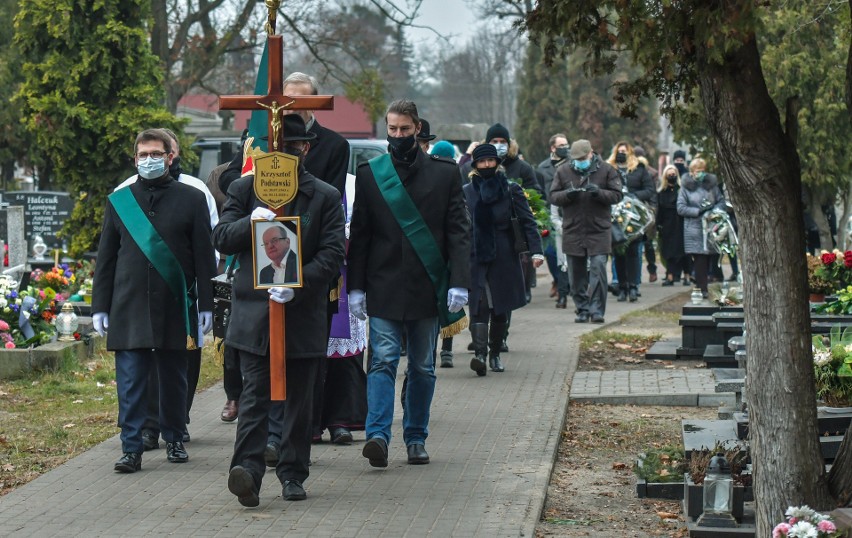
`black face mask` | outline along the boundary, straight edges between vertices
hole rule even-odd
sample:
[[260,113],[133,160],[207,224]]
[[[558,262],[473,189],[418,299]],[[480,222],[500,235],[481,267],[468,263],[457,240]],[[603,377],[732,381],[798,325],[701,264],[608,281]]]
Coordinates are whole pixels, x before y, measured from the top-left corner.
[[555,149],[554,155],[559,159],[565,159],[568,157],[569,153],[569,147],[559,147]]
[[683,163],[674,163],[674,165],[677,169],[680,175],[685,175],[688,171],[688,170],[687,166]]
[[668,183],[673,185],[677,183],[677,181],[678,177],[675,175],[670,175],[666,178],[668,182]]
[[615,157],[615,162],[619,164],[622,164],[627,162],[627,154],[623,153],[617,153]]
[[180,157],[174,157],[170,166],[169,167],[169,174],[173,179],[177,181],[182,172],[182,169],[180,165]]
[[489,167],[485,168],[477,168],[478,175],[484,179],[489,179],[493,178],[496,174],[497,167]]
[[282,149],[283,153],[302,159],[302,155],[303,149],[295,146],[289,145],[284,145]]
[[416,145],[416,140],[414,134],[399,138],[388,135],[387,140],[392,152],[398,157],[402,157],[409,153]]

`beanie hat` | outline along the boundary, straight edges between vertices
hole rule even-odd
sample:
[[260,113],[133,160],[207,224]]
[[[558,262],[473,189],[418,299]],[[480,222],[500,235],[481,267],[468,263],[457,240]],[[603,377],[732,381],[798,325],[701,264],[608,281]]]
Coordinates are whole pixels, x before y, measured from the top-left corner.
[[499,161],[501,160],[498,156],[497,151],[494,145],[488,143],[484,143],[477,146],[473,151],[472,156],[472,160],[474,163],[480,160],[487,158],[493,158]]
[[508,129],[500,123],[496,123],[488,129],[486,134],[485,141],[488,142],[496,138],[502,138],[508,141],[510,137]]
[[431,151],[431,154],[443,157],[451,158],[451,159],[455,157],[455,149],[451,143],[447,141],[443,140],[434,144]]
[[634,155],[637,157],[646,157],[646,153],[643,147],[641,146],[636,145],[633,149],[634,151]]
[[673,159],[676,159],[681,158],[685,160],[686,159],[686,155],[685,151],[681,150],[676,150],[673,154]]

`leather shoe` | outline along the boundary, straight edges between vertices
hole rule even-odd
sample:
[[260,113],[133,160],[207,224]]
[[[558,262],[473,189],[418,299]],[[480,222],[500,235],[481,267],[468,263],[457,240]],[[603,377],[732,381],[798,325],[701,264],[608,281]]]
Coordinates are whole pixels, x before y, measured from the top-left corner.
[[361,454],[368,459],[371,466],[376,467],[388,467],[388,450],[386,441],[379,437],[373,437],[368,440],[364,446]]
[[427,453],[423,444],[416,443],[414,444],[408,445],[407,449],[408,457],[408,463],[414,465],[429,464],[430,460],[428,453]]
[[284,480],[282,495],[284,500],[292,501],[305,500],[307,497],[306,492],[301,483],[297,480],[294,479]]
[[125,452],[121,458],[114,464],[114,469],[116,472],[127,473],[132,473],[141,470],[141,459],[142,455],[141,453]]
[[142,439],[144,451],[147,451],[159,448],[158,436],[146,431],[142,435]]
[[657,281],[658,279],[658,277],[656,273],[649,273],[649,282],[651,282],[652,283]]
[[278,460],[279,448],[280,446],[278,442],[272,441],[267,444],[264,453],[264,457],[266,466],[273,468],[277,466]]
[[182,463],[187,462],[189,458],[182,441],[177,441],[172,443],[167,443],[166,449],[168,462],[176,463]]
[[555,284],[553,284],[549,293],[549,297],[552,298],[557,296],[558,292],[557,285]]
[[331,430],[331,441],[333,444],[344,445],[348,445],[352,443],[353,439],[351,432],[346,428],[342,427],[338,427]]
[[674,281],[672,280],[664,280],[661,285],[661,286],[665,287],[674,286]]
[[191,437],[188,431],[189,430],[184,430],[183,434],[182,435],[182,442],[184,443],[188,443],[191,441]]
[[575,323],[585,323],[589,322],[590,317],[588,313],[586,312],[581,312],[579,313],[578,313],[575,319]]
[[228,478],[228,490],[233,494],[237,496],[240,504],[247,507],[255,507],[259,505],[258,489],[251,474],[244,467],[237,465],[230,470]]
[[239,407],[239,402],[236,400],[227,400],[222,410],[221,415],[221,420],[225,422],[232,422],[237,419],[238,415]]
[[599,324],[603,324],[605,321],[603,316],[598,314],[596,314],[591,316],[591,322],[594,323]]
[[638,298],[638,290],[635,288],[630,288],[629,292],[628,293],[629,298],[629,302],[636,302]]
[[617,301],[620,302],[625,302],[627,299],[627,291],[624,289],[620,289],[617,296]]
[[557,300],[555,307],[558,309],[566,309],[567,307],[567,297],[559,297]]

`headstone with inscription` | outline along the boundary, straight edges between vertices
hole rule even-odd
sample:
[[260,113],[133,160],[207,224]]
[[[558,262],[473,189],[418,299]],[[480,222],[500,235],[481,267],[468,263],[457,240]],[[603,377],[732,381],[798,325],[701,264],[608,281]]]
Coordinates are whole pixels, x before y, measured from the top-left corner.
[[62,242],[57,236],[71,214],[74,204],[69,194],[64,192],[31,191],[16,191],[3,194],[3,200],[11,206],[22,206],[24,211],[24,229],[26,238],[30,240],[39,234],[50,249],[62,247]]
[[[0,238],[8,249],[8,265],[1,268],[5,274],[10,274],[18,281],[24,271],[28,253],[24,229],[24,209],[19,206],[9,206],[0,209]],[[3,264],[4,253],[0,252],[0,265]]]

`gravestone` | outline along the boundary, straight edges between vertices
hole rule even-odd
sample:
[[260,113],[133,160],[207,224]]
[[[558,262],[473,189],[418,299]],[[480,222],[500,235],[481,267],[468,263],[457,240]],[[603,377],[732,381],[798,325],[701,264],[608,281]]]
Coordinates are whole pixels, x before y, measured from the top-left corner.
[[5,193],[3,199],[12,206],[22,206],[24,214],[24,236],[31,240],[35,235],[40,235],[49,248],[53,249],[62,247],[62,241],[56,236],[71,215],[74,205],[69,194],[64,192],[32,191],[18,191]]
[[[25,237],[24,224],[25,219],[24,208],[19,206],[11,206],[0,209],[0,237],[8,247],[9,255],[9,262],[8,267],[3,267],[4,272],[10,271],[22,273],[27,259],[27,245]],[[12,274],[16,280],[20,279],[20,275]]]

